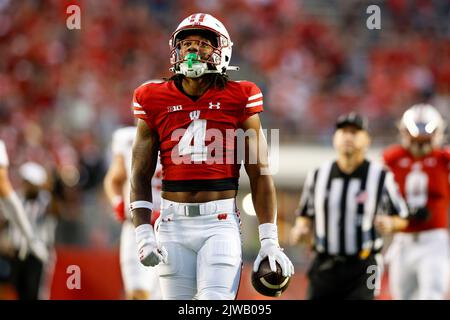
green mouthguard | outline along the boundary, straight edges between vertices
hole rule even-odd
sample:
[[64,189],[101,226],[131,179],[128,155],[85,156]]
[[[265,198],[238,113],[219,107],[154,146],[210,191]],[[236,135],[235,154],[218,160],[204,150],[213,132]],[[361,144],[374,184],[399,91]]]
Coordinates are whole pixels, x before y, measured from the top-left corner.
[[198,57],[196,53],[189,53],[186,58],[188,64],[188,68],[192,68],[193,64],[195,63],[199,63]]

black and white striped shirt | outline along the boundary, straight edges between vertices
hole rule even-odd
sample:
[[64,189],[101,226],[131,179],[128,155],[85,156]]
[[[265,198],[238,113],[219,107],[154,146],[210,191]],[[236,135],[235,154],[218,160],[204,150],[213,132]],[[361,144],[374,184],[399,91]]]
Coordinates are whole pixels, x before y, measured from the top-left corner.
[[[55,233],[57,225],[57,221],[55,217],[49,213],[51,198],[51,194],[45,190],[40,190],[37,197],[34,199],[28,199],[20,195],[25,211],[32,226],[34,234],[34,236],[44,242],[49,247],[53,247],[55,240]],[[10,234],[9,236],[12,241],[14,246],[19,249],[26,244],[26,240],[21,231],[16,226],[12,225],[10,227]]]
[[406,218],[408,214],[406,205],[399,192],[392,173],[388,171],[381,165],[366,160],[351,174],[347,174],[341,171],[335,161],[327,163],[309,173],[305,183],[299,207],[298,215],[313,218],[315,227],[315,248],[317,252],[332,255],[352,256],[360,254],[364,249],[375,253],[382,248],[382,238],[376,231],[374,227],[374,218],[376,214],[398,215]]

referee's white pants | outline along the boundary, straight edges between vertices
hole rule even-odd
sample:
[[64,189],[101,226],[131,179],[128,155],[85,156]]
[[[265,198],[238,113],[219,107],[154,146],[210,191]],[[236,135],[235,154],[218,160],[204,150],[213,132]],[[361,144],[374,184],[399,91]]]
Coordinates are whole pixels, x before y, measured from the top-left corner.
[[389,264],[389,283],[391,296],[397,300],[429,300],[446,299],[448,291],[450,278],[449,247],[449,236],[447,230],[443,229],[434,229],[436,230],[423,231],[415,235],[407,233],[399,233],[395,235],[392,243],[387,253],[386,260]]
[[156,268],[146,267],[139,261],[137,245],[135,235],[135,229],[131,221],[127,220],[123,222],[122,227],[120,243],[120,260],[121,272],[125,290],[127,293],[131,293],[136,290],[143,290],[148,292],[151,300],[157,300],[161,299],[161,294],[157,271]]
[[168,250],[168,260],[166,264],[160,263],[157,267],[159,275],[163,299],[188,300],[192,299],[207,300],[230,300],[235,299],[239,286],[242,263],[242,255],[239,218],[237,214],[235,199],[229,199],[212,201],[201,204],[200,214],[196,216],[186,216],[186,207],[193,204],[182,204],[162,199],[161,215],[156,224],[156,232],[158,241]]

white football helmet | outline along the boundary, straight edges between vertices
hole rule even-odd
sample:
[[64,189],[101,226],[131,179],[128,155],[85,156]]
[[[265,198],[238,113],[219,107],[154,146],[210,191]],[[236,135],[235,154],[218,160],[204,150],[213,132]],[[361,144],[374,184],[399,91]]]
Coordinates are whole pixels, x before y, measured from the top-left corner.
[[411,151],[416,156],[424,156],[433,150],[433,149],[441,146],[444,140],[444,134],[446,127],[446,123],[438,111],[432,105],[426,104],[417,104],[409,108],[403,115],[400,122],[399,127],[402,137],[402,142],[405,148]]
[[[227,70],[238,70],[238,67],[229,66],[231,58],[233,44],[227,30],[221,22],[209,14],[201,13],[195,13],[184,19],[173,33],[169,42],[171,56],[170,61],[172,67],[170,70],[178,74],[182,74],[188,77],[195,78],[207,73],[220,73],[225,74]],[[214,41],[212,43],[212,52],[207,59],[198,58],[193,64],[191,59],[189,62],[186,57],[180,57],[180,42],[189,30],[202,30],[202,32],[211,32]]]

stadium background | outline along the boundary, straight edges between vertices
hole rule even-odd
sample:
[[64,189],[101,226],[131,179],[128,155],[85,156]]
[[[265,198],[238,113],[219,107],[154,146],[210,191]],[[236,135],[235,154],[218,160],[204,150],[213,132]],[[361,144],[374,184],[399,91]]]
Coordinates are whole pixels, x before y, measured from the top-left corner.
[[[115,221],[102,189],[102,180],[110,160],[109,145],[112,133],[117,127],[132,124],[130,102],[133,89],[148,79],[169,76],[169,35],[183,18],[194,12],[209,12],[225,24],[234,42],[232,64],[240,66],[240,73],[230,73],[231,78],[251,80],[262,88],[265,98],[265,111],[261,118],[266,129],[280,129],[279,170],[275,177],[278,194],[278,214],[281,242],[296,265],[296,274],[283,299],[303,299],[305,292],[305,273],[312,255],[306,248],[288,246],[287,240],[306,171],[332,157],[331,138],[335,118],[341,113],[356,110],[368,117],[374,142],[370,157],[378,160],[382,148],[397,141],[396,121],[406,108],[415,102],[430,101],[450,120],[450,2],[446,0],[339,1],[335,0],[206,0],[202,1],[124,0],[74,1],[0,0],[0,139],[5,140],[11,160],[10,174],[14,185],[18,183],[16,167],[29,159],[43,164],[52,175],[54,196],[59,200],[61,214],[56,234],[58,258],[53,279],[49,284],[53,299],[123,299],[118,260],[118,246],[120,227]],[[243,299],[263,299],[251,287],[249,278],[250,266],[258,250],[257,222],[244,198],[250,191],[244,175],[239,193],[242,214],[245,265],[239,296]],[[81,30],[68,30],[66,7],[75,3],[81,7]],[[366,7],[375,3],[381,7],[381,30],[368,30]],[[81,290],[68,290],[66,286],[68,265],[79,265],[81,269]],[[389,298],[385,275],[381,298]]]

